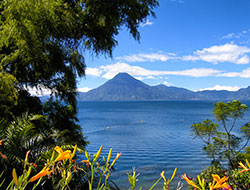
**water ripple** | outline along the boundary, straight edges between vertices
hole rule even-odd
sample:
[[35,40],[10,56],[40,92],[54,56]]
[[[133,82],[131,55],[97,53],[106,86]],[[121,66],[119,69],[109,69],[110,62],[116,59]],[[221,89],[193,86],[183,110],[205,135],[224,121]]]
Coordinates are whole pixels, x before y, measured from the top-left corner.
[[181,180],[180,176],[185,172],[190,176],[196,176],[202,169],[210,164],[210,160],[202,152],[202,142],[197,139],[194,140],[190,133],[190,126],[195,122],[201,121],[208,118],[213,119],[212,111],[214,102],[197,102],[189,101],[185,102],[180,101],[176,102],[82,102],[78,103],[80,123],[82,125],[84,134],[86,135],[91,143],[86,149],[93,155],[99,149],[100,145],[104,145],[102,156],[107,156],[110,148],[113,148],[113,153],[112,160],[115,156],[115,153],[122,152],[122,156],[118,160],[111,178],[123,189],[128,189],[127,173],[132,171],[132,167],[136,167],[136,169],[140,174],[139,179],[139,186],[148,187],[154,183],[159,177],[162,170],[165,170],[168,177],[171,175],[175,167],[178,167],[177,177],[173,184],[175,185]]

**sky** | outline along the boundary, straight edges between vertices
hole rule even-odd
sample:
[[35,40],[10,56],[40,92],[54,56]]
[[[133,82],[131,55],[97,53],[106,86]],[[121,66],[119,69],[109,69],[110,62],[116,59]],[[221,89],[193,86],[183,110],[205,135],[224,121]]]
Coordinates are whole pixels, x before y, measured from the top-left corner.
[[86,76],[80,79],[78,83],[78,90],[84,92],[98,87],[113,77],[120,72],[126,72],[145,83],[151,86],[161,84],[168,86],[173,86],[180,87],[195,91],[206,90],[226,90],[233,91],[250,86],[250,0],[159,0],[159,7],[155,8],[156,18],[149,17],[146,21],[140,25],[139,30],[141,36],[140,43],[133,38],[125,28],[116,37],[118,45],[113,52],[113,58],[102,55],[97,56],[87,51],[84,56],[87,67],[86,72]]

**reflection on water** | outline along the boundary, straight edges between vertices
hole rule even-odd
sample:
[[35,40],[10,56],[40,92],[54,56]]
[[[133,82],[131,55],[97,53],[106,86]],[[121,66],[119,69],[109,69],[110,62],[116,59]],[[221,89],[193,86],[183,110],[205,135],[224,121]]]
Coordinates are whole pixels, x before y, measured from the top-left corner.
[[201,151],[202,143],[197,139],[194,140],[190,133],[190,127],[193,123],[209,119],[214,120],[212,112],[214,102],[210,101],[166,101],[162,102],[78,102],[78,109],[79,111],[78,116],[85,136],[87,136],[90,143],[86,149],[91,153],[95,153],[102,144],[104,147],[102,155],[107,156],[109,150],[112,146],[114,157],[116,152],[123,152],[117,163],[115,170],[112,174],[112,178],[118,185],[122,189],[127,189],[128,185],[126,173],[131,172],[133,166],[140,173],[138,186],[146,187],[150,184],[152,185],[159,177],[162,170],[166,170],[166,176],[170,177],[175,167],[178,168],[175,184],[181,179],[180,177],[184,172],[191,176],[195,176],[205,167],[209,165],[210,161]]

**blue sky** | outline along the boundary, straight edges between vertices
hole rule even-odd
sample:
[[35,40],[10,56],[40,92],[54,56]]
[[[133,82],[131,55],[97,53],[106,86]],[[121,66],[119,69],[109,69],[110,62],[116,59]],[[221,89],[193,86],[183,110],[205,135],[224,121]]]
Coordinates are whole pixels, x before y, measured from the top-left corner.
[[250,0],[159,0],[160,6],[155,11],[157,18],[153,18],[149,17],[147,21],[141,25],[139,29],[141,36],[140,44],[134,40],[130,34],[126,30],[121,30],[117,37],[118,45],[114,50],[112,59],[101,55],[97,57],[90,53],[86,52],[85,57],[85,61],[87,66],[85,78],[79,79],[78,87],[80,91],[84,91],[98,87],[113,77],[120,72],[126,72],[150,85],[164,84],[168,86],[174,86],[186,88],[194,91],[208,89],[225,90],[236,90],[250,86]]

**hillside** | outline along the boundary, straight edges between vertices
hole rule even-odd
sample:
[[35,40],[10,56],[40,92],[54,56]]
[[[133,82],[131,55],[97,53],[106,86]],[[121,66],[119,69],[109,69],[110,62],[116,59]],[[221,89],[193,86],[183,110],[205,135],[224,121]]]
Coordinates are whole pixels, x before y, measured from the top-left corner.
[[172,87],[174,86],[169,87],[162,84],[155,86],[150,86],[134,78],[126,73],[119,73],[112,79],[108,81],[99,87],[88,92],[84,93],[79,93],[78,100],[83,101],[142,101],[177,100],[231,100],[235,99],[244,100],[250,100],[250,87],[241,89],[235,92],[227,91],[226,90],[218,91],[215,90],[194,92],[184,88]]

